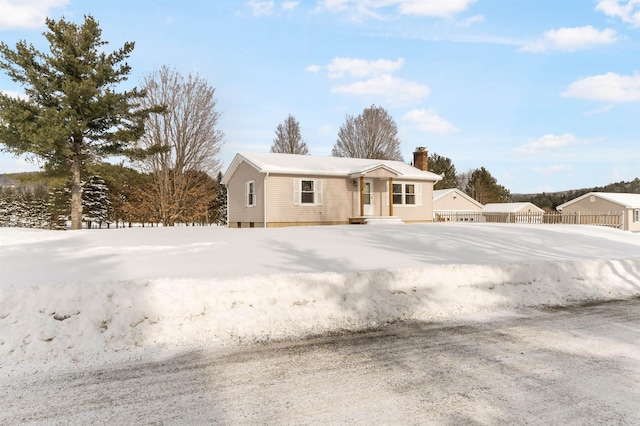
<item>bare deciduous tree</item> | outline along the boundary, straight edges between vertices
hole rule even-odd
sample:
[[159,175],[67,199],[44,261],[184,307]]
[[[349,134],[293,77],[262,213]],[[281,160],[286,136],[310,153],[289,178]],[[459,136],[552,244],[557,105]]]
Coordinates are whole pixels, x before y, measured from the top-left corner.
[[270,149],[271,153],[278,153],[297,154],[308,155],[309,151],[305,141],[302,139],[300,129],[299,122],[290,114],[285,121],[277,126],[276,132],[276,136]]
[[464,192],[470,180],[472,174],[474,170],[470,169],[466,172],[462,172],[456,175],[458,181],[457,188],[458,189]]
[[373,105],[364,109],[363,113],[356,117],[347,115],[345,122],[340,128],[337,141],[332,150],[332,156],[341,157],[382,159],[402,161],[402,155],[400,151],[400,142],[397,136],[398,131],[396,123],[384,108]]
[[224,142],[224,133],[217,128],[220,115],[216,108],[215,89],[198,75],[190,74],[185,77],[173,69],[164,66],[158,71],[152,73],[144,78],[144,85],[147,95],[143,101],[143,105],[165,105],[166,113],[151,116],[145,124],[146,132],[141,141],[142,147],[151,147],[160,145],[165,148],[141,161],[142,168],[151,175],[152,181],[154,205],[164,226],[172,226],[177,220],[183,220],[195,192],[202,196],[215,198],[216,194],[209,194],[207,185],[203,185],[203,180],[196,178],[198,174],[192,172],[203,172],[214,176],[220,166],[218,156]]

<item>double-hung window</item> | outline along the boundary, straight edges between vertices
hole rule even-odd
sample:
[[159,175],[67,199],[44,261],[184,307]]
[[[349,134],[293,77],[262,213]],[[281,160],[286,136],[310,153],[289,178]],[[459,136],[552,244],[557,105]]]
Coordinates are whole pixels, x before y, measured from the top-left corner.
[[405,184],[404,187],[405,191],[404,198],[405,196],[404,204],[411,205],[415,205],[416,203],[416,191],[415,189],[416,185],[414,184]]
[[421,205],[421,184],[411,183],[394,183],[392,186],[392,197],[394,205]]
[[294,205],[322,205],[322,180],[318,179],[296,178],[294,181]]
[[252,207],[256,205],[255,183],[254,179],[245,183],[245,206],[248,207]]
[[403,184],[393,184],[393,204],[403,204]]
[[633,212],[633,222],[640,222],[640,210],[636,209]]

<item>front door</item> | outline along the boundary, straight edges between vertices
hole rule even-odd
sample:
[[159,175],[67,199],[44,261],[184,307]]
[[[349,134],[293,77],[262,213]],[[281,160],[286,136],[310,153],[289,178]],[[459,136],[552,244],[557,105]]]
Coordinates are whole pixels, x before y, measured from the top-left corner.
[[364,216],[374,216],[374,208],[373,199],[374,195],[373,193],[374,183],[373,179],[364,179],[364,185],[362,193],[363,198]]

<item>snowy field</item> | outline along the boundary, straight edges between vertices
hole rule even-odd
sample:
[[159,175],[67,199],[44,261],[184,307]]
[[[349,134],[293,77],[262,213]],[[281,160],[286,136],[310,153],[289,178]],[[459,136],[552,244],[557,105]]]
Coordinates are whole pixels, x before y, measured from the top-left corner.
[[231,229],[211,227],[142,228],[59,232],[0,227],[0,375],[10,376],[33,370],[45,371],[136,360],[162,359],[193,348],[222,348],[242,344],[320,334],[333,331],[375,328],[397,320],[442,321],[464,317],[494,317],[520,308],[568,304],[585,301],[630,298],[640,295],[640,235],[596,226],[437,223],[439,224],[308,227],[273,229]]

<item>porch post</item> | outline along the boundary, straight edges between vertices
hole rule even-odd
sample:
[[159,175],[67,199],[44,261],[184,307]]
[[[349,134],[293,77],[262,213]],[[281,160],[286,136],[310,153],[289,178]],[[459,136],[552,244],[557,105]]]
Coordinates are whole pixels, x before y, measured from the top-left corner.
[[362,176],[360,176],[360,216],[364,216],[364,177]]
[[389,177],[389,216],[393,216],[393,179]]

